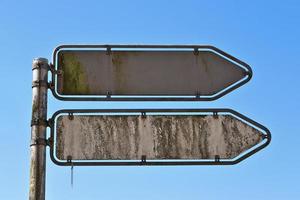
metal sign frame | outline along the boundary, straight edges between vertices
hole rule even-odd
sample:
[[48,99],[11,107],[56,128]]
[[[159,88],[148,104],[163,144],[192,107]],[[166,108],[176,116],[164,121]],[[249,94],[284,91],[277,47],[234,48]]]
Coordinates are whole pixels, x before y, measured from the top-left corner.
[[[54,49],[53,55],[53,63],[51,68],[52,76],[51,86],[50,88],[52,92],[54,97],[60,100],[67,101],[212,101],[218,99],[223,96],[245,84],[251,79],[252,75],[252,70],[250,66],[244,62],[236,58],[213,46],[207,45],[62,45]],[[244,78],[222,90],[216,94],[210,96],[192,95],[179,96],[163,95],[133,95],[113,95],[107,94],[106,96],[100,95],[84,95],[81,97],[74,95],[59,95],[57,91],[57,77],[59,73],[57,68],[58,64],[57,59],[58,53],[64,49],[69,50],[95,50],[104,49],[108,52],[115,50],[134,49],[138,50],[143,49],[143,50],[156,49],[183,50],[187,50],[194,51],[194,53],[201,51],[209,51],[221,56],[231,62],[235,63],[246,70]]]
[[[62,166],[132,166],[147,165],[152,166],[159,165],[157,166],[174,165],[233,165],[238,163],[242,161],[264,148],[270,143],[271,139],[271,134],[269,130],[264,126],[253,120],[231,109],[222,108],[220,109],[70,109],[60,110],[54,113],[51,119],[50,128],[51,129],[50,136],[51,141],[49,145],[50,147],[50,157],[53,162],[57,165]],[[66,161],[62,161],[57,159],[55,155],[55,140],[54,142],[55,134],[55,121],[58,116],[62,114],[68,114],[71,116],[75,114],[88,114],[91,113],[123,113],[127,114],[134,113],[141,113],[141,115],[145,115],[148,113],[210,113],[216,117],[219,113],[227,113],[232,115],[236,118],[240,119],[246,123],[251,126],[259,129],[263,131],[264,133],[262,137],[264,142],[262,142],[244,154],[242,154],[234,159],[221,159],[217,157],[213,160],[190,160],[176,161],[172,160],[168,161],[149,161],[145,160],[137,161],[112,161],[74,161],[70,159]]]

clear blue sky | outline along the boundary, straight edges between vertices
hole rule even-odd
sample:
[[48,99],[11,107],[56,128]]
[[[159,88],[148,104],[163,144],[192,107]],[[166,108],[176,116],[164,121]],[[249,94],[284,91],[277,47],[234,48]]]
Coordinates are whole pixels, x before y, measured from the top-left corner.
[[215,102],[203,103],[103,103],[80,103],[60,102],[49,95],[49,116],[58,109],[67,108],[173,108],[177,107],[192,108],[225,107],[232,108],[261,123],[271,130],[273,138],[271,145],[257,154],[235,166],[151,167],[75,167],[74,188],[70,187],[70,167],[58,167],[52,163],[47,153],[47,174],[46,199],[73,199],[100,199],[111,200],[156,199],[160,200],[204,199],[208,200],[229,199],[294,200],[299,199],[300,161],[299,157],[300,133],[300,80],[299,76],[300,72],[300,2],[288,0],[284,1],[224,1],[178,0],[166,1],[160,0],[136,1],[80,1],[70,0],[32,1],[0,0],[0,40],[1,94],[0,105],[1,109],[0,122],[0,199],[28,199],[29,179],[29,145],[30,137],[32,61],[35,57],[51,58],[52,50],[59,44],[76,44],[80,43],[101,44],[211,44],[250,64],[254,73],[253,79],[244,86]]

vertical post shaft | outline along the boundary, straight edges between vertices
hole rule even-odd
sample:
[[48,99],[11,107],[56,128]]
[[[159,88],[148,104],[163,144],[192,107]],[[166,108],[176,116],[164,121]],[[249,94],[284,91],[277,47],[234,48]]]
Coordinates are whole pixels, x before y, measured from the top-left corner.
[[33,74],[32,97],[32,112],[31,133],[30,156],[30,183],[29,200],[45,200],[45,183],[46,161],[46,134],[47,124],[45,123],[47,120],[47,93],[48,85],[47,87],[48,77],[48,60],[44,58],[37,58],[33,60],[32,68]]

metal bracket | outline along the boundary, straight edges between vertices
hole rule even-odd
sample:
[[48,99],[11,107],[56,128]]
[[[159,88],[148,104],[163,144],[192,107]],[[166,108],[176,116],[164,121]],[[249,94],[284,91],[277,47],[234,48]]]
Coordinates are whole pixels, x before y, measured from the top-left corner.
[[64,72],[61,70],[56,70],[54,65],[51,63],[49,65],[49,70],[50,70],[52,74],[60,75]]
[[201,95],[200,92],[197,91],[195,97],[196,99],[200,99]]
[[53,138],[51,137],[47,138],[49,139],[41,138],[36,138],[32,140],[31,139],[30,146],[39,145],[47,146],[51,147],[53,143]]
[[68,155],[70,156],[67,156],[67,163],[72,163],[72,156]]
[[63,71],[61,70],[56,70],[54,65],[51,63],[49,65],[49,71],[51,72],[52,76],[51,75],[51,80],[48,84],[48,88],[52,91],[52,94],[55,88],[55,75],[62,75],[63,73]]
[[215,155],[215,162],[220,162],[220,156],[219,155]]
[[51,137],[49,137],[46,141],[47,146],[51,147],[53,144],[53,138]]
[[141,112],[141,116],[142,118],[146,118],[146,112]]
[[51,80],[48,84],[48,88],[51,90],[55,89],[54,88],[54,84]]
[[213,112],[213,117],[216,118],[218,117],[218,112]]
[[111,94],[108,90],[106,93],[106,98],[111,98]]
[[141,158],[141,162],[142,166],[144,164],[146,164],[146,155],[142,155]]
[[51,118],[50,117],[47,121],[48,127],[52,127],[53,123],[53,119]]
[[194,48],[194,55],[197,55],[195,56],[199,55],[199,49],[198,48]]
[[106,55],[110,55],[111,53],[111,47],[107,47],[106,54]]
[[74,118],[74,117],[73,113],[69,113],[68,115],[68,119],[71,120],[75,119]]

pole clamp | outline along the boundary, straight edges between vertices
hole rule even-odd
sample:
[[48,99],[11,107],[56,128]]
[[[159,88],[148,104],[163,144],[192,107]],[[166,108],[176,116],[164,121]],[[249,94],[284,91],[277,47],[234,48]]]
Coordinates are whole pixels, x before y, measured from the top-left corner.
[[41,63],[42,62],[39,62],[35,65],[33,65],[32,70],[41,69],[39,68],[44,68],[45,70],[49,70],[49,66]]
[[47,81],[41,80],[36,80],[32,82],[32,88],[37,87],[44,87],[48,88],[49,87],[49,83]]
[[47,81],[39,80],[35,80],[37,81],[33,81],[32,84],[32,88],[37,87],[45,87],[51,89],[55,88],[54,87],[53,81],[52,83],[50,80],[49,84]]
[[36,138],[31,140],[30,146],[40,145],[47,146],[51,146],[53,142],[53,140],[51,137],[47,139],[41,138]]
[[46,126],[46,127],[51,125],[51,121],[50,123],[51,120],[39,119],[32,119],[31,122],[31,126]]
[[36,139],[32,139],[30,145],[31,146],[40,145],[47,146],[47,140],[43,138],[34,138]]

